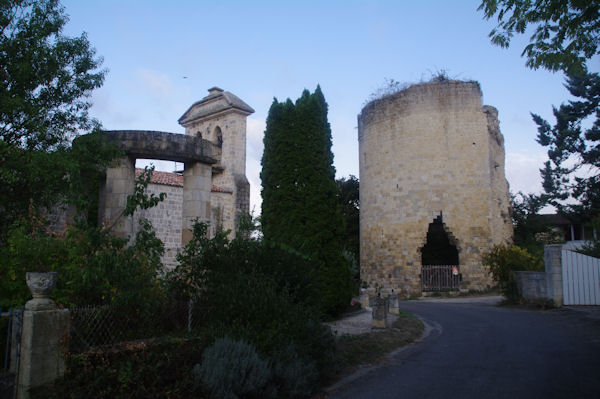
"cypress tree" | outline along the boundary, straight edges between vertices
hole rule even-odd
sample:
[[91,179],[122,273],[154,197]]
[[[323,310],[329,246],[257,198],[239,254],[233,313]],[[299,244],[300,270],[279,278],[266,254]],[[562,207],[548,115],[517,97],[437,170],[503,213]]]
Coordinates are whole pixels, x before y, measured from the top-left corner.
[[315,282],[319,287],[321,309],[328,314],[334,314],[344,310],[350,300],[353,289],[350,272],[342,255],[343,219],[339,211],[331,145],[331,131],[327,118],[327,104],[319,85],[312,95],[306,89],[294,105],[290,100],[280,104],[275,98],[269,112],[265,134],[261,176],[263,201],[261,219],[265,239],[287,245],[311,257],[315,266]]

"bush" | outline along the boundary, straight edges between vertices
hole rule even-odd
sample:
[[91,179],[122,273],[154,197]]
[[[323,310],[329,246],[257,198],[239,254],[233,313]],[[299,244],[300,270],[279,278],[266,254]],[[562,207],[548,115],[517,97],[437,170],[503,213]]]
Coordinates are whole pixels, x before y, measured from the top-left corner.
[[491,251],[483,256],[483,263],[489,266],[489,271],[495,281],[503,294],[509,302],[516,302],[519,298],[514,271],[544,271],[543,258],[531,255],[528,251],[517,246],[495,245]]
[[258,356],[254,347],[243,341],[235,341],[227,337],[216,339],[214,344],[205,351],[202,357],[202,363],[195,366],[194,371],[195,378],[217,399],[235,399],[248,395],[260,393],[270,379],[270,371],[267,363]]
[[6,245],[0,248],[0,306],[6,307],[23,305],[31,297],[25,283],[25,273],[29,271],[58,271],[57,286],[53,294],[56,301],[67,306],[112,304],[123,306],[146,304],[150,307],[156,306],[162,296],[160,283],[157,278],[158,272],[162,266],[160,257],[163,252],[163,243],[155,236],[150,224],[145,222],[132,245],[127,246],[127,240],[113,236],[110,232],[97,227],[71,226],[65,234],[53,234],[36,227],[21,225],[17,226],[9,233]]
[[[292,345],[297,353],[301,353],[305,364],[314,364],[318,375],[333,362],[334,340],[330,330],[319,323],[321,315],[318,311],[319,292],[313,282],[314,266],[310,261],[289,248],[241,236],[229,242],[224,234],[218,234],[212,239],[206,238],[206,224],[196,223],[193,238],[181,253],[180,264],[167,278],[172,294],[183,293],[194,299],[200,307],[207,310],[206,333],[215,338],[225,336],[252,344],[262,358],[277,362],[287,346]],[[274,383],[277,390],[296,392],[305,388],[295,388],[286,381],[285,373],[277,373],[281,378]]]
[[319,378],[319,374],[317,366],[315,362],[306,358],[301,356],[297,351],[294,345],[288,345],[276,354],[271,362],[271,367],[272,379],[271,384],[274,388],[271,391],[276,393],[277,397],[294,398],[304,398],[310,396],[318,382]]
[[195,387],[191,370],[200,358],[205,347],[202,340],[169,339],[155,342],[127,344],[126,346],[102,351],[96,350],[67,357],[67,373],[55,382],[51,390],[45,387],[33,392],[32,398],[55,399],[69,398],[76,399],[101,398],[179,398],[202,397]]

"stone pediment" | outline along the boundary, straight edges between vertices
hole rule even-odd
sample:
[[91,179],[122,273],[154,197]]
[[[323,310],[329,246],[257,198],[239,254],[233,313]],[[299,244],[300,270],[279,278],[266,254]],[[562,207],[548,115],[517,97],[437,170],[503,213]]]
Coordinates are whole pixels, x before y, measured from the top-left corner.
[[230,110],[240,112],[246,115],[253,114],[255,110],[235,95],[227,91],[224,91],[218,87],[209,88],[209,95],[205,97],[201,100],[195,103],[179,118],[178,122],[183,126],[185,126],[191,122],[220,113]]

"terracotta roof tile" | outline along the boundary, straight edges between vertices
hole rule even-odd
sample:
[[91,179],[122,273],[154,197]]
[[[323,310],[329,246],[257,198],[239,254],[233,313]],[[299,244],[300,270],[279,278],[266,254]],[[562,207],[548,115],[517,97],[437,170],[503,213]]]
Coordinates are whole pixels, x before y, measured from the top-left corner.
[[[166,185],[170,186],[183,187],[183,176],[179,174],[167,172],[159,171],[155,170],[152,175],[150,182],[154,184]],[[143,171],[144,170],[140,168],[136,168],[135,172],[136,180],[140,176]]]
[[[179,187],[183,187],[183,177],[181,174],[168,172],[158,171],[154,171],[152,175],[150,183],[155,184],[172,186]],[[212,184],[211,192],[227,193],[233,193],[231,190],[213,185]],[[135,168],[135,175],[136,179],[140,176],[143,171],[144,170],[140,168]]]

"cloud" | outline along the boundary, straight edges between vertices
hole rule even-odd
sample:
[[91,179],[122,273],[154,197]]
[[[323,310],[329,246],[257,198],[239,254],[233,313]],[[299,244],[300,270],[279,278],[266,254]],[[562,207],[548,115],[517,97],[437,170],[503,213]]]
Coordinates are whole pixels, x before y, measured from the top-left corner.
[[530,151],[510,152],[506,154],[506,165],[505,170],[507,179],[510,185],[511,192],[516,193],[520,191],[526,193],[539,193],[542,191],[541,178],[539,170],[543,167],[543,163],[547,160],[547,154],[542,150],[538,151]]
[[123,105],[116,102],[111,95],[109,91],[100,89],[93,93],[92,98],[92,102],[91,115],[99,120],[105,129],[119,129],[132,128],[138,120],[136,113],[124,109]]
[[142,82],[142,87],[155,96],[161,98],[166,98],[171,97],[174,91],[174,87],[169,76],[161,72],[145,69],[139,69],[137,72],[137,78]]

